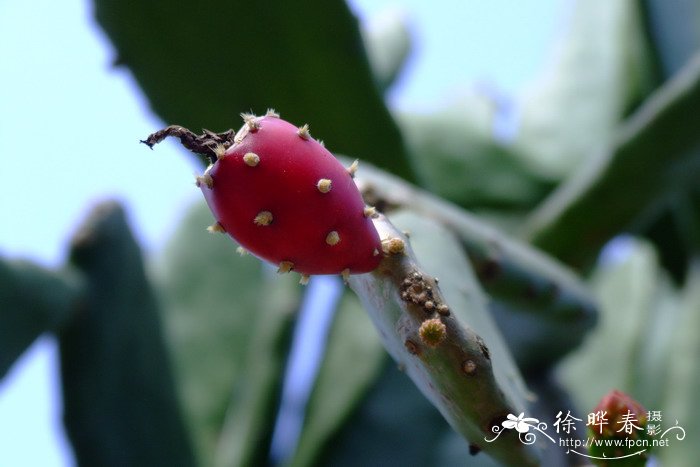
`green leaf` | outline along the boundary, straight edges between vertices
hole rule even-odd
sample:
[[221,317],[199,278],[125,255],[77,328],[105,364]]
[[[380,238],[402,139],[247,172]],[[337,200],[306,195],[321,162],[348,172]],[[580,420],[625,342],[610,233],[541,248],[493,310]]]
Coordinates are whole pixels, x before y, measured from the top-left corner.
[[150,466],[154,465],[191,466],[194,462],[188,435],[182,420],[169,360],[161,329],[158,304],[145,272],[140,251],[127,225],[123,209],[114,203],[106,203],[97,207],[74,237],[71,252],[71,263],[86,276],[87,298],[79,314],[59,332],[59,340],[65,425],[79,464],[87,466]]
[[614,389],[619,389],[631,395],[649,409],[660,406],[667,387],[669,351],[677,329],[677,309],[678,301],[668,279],[660,270],[656,253],[650,244],[629,239],[627,246],[618,246],[621,252],[626,252],[627,258],[608,264],[604,264],[594,272],[591,282],[601,305],[600,324],[591,334],[583,346],[569,358],[562,362],[561,375],[583,411],[592,409],[603,395]]
[[52,271],[27,261],[0,259],[0,324],[0,380],[4,377],[14,362],[32,343],[39,335],[47,331],[57,331],[78,313],[81,303],[84,299],[85,285],[82,276],[73,270]]
[[363,25],[362,36],[374,77],[381,92],[385,93],[393,85],[403,68],[412,48],[412,39],[406,17],[400,10],[391,8],[383,11],[370,19],[367,23]]
[[387,358],[370,320],[356,297],[351,293],[344,293],[338,308],[328,338],[327,348],[312,392],[308,402],[303,428],[297,450],[288,465],[298,467],[319,465],[319,456],[324,450],[333,449],[333,438],[351,415],[361,403],[382,369]]
[[595,260],[601,247],[614,236],[625,231],[642,229],[657,217],[668,199],[693,189],[700,174],[700,167],[697,149],[700,142],[700,119],[695,118],[695,111],[700,105],[700,56],[696,56],[686,68],[652,95],[619,130],[607,149],[591,160],[572,178],[543,203],[524,228],[524,235],[538,247],[569,264],[579,267],[589,266]]
[[149,100],[154,111],[166,122],[192,128],[205,128],[220,131],[241,125],[236,115],[242,112],[264,113],[267,108],[276,108],[285,119],[299,125],[309,123],[314,136],[323,139],[329,149],[369,160],[405,178],[413,177],[405,155],[401,137],[374,83],[355,18],[343,0],[305,0],[293,2],[278,0],[262,2],[215,0],[194,4],[185,0],[155,0],[126,3],[118,0],[94,0],[96,18],[117,49],[118,63],[128,66]]
[[246,359],[236,379],[219,437],[215,455],[215,464],[222,466],[249,466],[262,465],[268,462],[271,441],[279,404],[279,399],[296,317],[296,308],[299,304],[300,286],[295,275],[279,276],[266,275],[257,287],[261,295],[258,311],[260,315],[257,320],[248,343],[248,349],[238,349],[246,353]]
[[472,92],[462,96],[447,107],[436,112],[424,114],[400,113],[397,118],[405,135],[408,148],[421,184],[434,193],[465,207],[489,207],[509,209],[530,209],[551,189],[551,185],[529,169],[522,161],[522,156],[515,153],[516,148],[510,148],[494,139],[494,119],[497,103],[485,95]]
[[[214,221],[211,213],[202,201],[192,207],[156,265],[165,312],[163,316],[169,343],[173,351],[177,378],[181,389],[186,416],[195,438],[199,458],[203,465],[212,465],[215,456],[228,457],[227,451],[220,445],[227,443],[241,447],[244,440],[250,440],[245,449],[234,453],[242,458],[256,457],[256,449],[266,450],[264,439],[273,422],[269,416],[277,402],[269,395],[282,376],[282,368],[288,344],[287,337],[300,302],[303,288],[297,284],[297,278],[279,276],[250,254],[242,257],[236,252],[236,245],[227,235],[212,235],[205,230]],[[241,414],[239,430],[234,433],[228,427],[222,435],[229,411]],[[256,354],[261,357],[256,366]],[[250,405],[241,405],[246,400]]]
[[698,454],[698,446],[693,441],[692,434],[700,432],[700,413],[697,402],[697,397],[700,390],[700,370],[697,363],[697,357],[700,353],[700,336],[698,332],[700,325],[700,258],[695,257],[691,263],[687,281],[681,295],[680,311],[673,334],[673,339],[665,360],[669,367],[666,382],[667,390],[665,404],[662,410],[664,429],[671,427],[675,419],[685,430],[688,437],[685,441],[679,441],[672,430],[668,435],[670,442],[669,447],[657,451],[664,465],[683,466],[691,467]]
[[522,114],[521,127],[516,143],[525,160],[536,172],[553,180],[559,180],[575,172],[581,163],[611,140],[618,122],[653,87],[647,49],[636,0],[578,0],[574,5],[568,30],[562,41],[558,42],[550,63],[541,76],[521,97]]

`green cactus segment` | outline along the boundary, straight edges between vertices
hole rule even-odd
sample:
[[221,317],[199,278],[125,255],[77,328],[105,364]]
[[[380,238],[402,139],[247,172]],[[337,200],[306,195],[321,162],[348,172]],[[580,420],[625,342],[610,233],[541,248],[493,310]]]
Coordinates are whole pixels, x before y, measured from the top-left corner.
[[370,18],[365,24],[361,32],[367,54],[375,80],[381,92],[385,93],[393,84],[401,72],[412,49],[412,39],[405,15],[398,9],[393,8],[384,10],[376,16]]
[[182,420],[161,330],[158,303],[147,279],[139,249],[126,223],[124,211],[116,203],[106,203],[97,207],[74,237],[71,252],[71,263],[86,276],[87,299],[79,315],[60,331],[59,339],[64,405],[64,422],[79,465],[157,465],[190,466],[194,461],[187,433]]
[[[489,325],[490,333],[481,337],[468,327],[464,316],[485,318],[487,314],[483,297],[479,292],[478,283],[467,283],[466,292],[453,285],[469,278],[469,265],[465,258],[458,267],[431,272],[447,282],[450,295],[443,295],[433,276],[420,266],[408,245],[408,239],[395,228],[384,216],[378,216],[374,222],[389,253],[375,272],[369,274],[350,276],[349,283],[362,302],[379,332],[384,346],[424,394],[439,410],[451,426],[473,444],[501,462],[512,465],[533,465],[537,463],[533,453],[513,433],[507,433],[491,444],[484,439],[493,437],[492,427],[500,425],[506,414],[526,412],[525,403],[526,395],[515,365],[509,360],[508,353],[494,325]],[[441,253],[440,259],[444,261],[447,256],[459,254],[453,247]],[[476,323],[486,328],[486,320]]]
[[574,397],[578,407],[585,408],[594,407],[600,397],[614,387],[631,394],[651,410],[662,406],[666,387],[664,382],[672,381],[669,377],[669,359],[672,342],[677,340],[678,300],[667,276],[662,274],[655,251],[648,243],[630,240],[626,248],[628,257],[611,264],[604,264],[594,271],[591,280],[591,286],[601,305],[600,323],[581,347],[564,362],[560,369],[560,375]]
[[675,436],[670,436],[672,445],[667,448],[657,450],[663,465],[670,465],[682,467],[691,467],[697,456],[697,444],[692,441],[692,434],[700,432],[700,420],[697,401],[700,390],[700,368],[696,357],[700,354],[700,291],[700,257],[695,256],[691,264],[686,283],[680,297],[681,304],[673,335],[673,339],[665,362],[669,365],[667,391],[663,410],[665,427],[671,427],[676,419],[688,435],[688,439],[681,441],[676,440]]
[[[279,397],[296,317],[296,309],[291,308],[299,303],[300,288],[297,278],[289,275],[284,277],[268,275],[262,279],[258,287],[263,296],[256,311],[260,313],[247,344],[249,348],[238,350],[245,354],[245,360],[235,379],[232,392],[218,438],[214,459],[217,466],[242,466],[265,465],[268,461],[271,439],[277,413]],[[236,307],[230,313],[244,312],[245,308]]]
[[692,188],[700,175],[697,162],[697,150],[700,132],[700,119],[695,118],[696,109],[700,107],[700,56],[696,56],[682,71],[650,97],[621,128],[609,148],[587,163],[584,168],[558,190],[537,210],[524,230],[525,235],[537,246],[569,264],[579,267],[586,267],[594,261],[600,249],[610,238],[627,229],[641,228],[658,215],[659,206]]
[[554,180],[560,180],[571,174],[601,145],[611,140],[615,126],[653,87],[653,74],[641,20],[638,2],[634,0],[609,1],[605,0],[578,0],[573,5],[569,27],[562,40],[558,42],[551,62],[542,75],[521,97],[521,124],[515,145],[533,170]]
[[308,403],[303,429],[296,452],[288,465],[302,467],[319,465],[319,458],[326,449],[332,449],[334,437],[362,401],[382,370],[387,359],[386,354],[368,316],[353,293],[345,293],[340,303],[328,337],[327,349]]
[[5,376],[14,362],[32,343],[41,334],[47,331],[55,331],[61,328],[78,312],[85,293],[84,282],[80,274],[73,270],[51,271],[28,261],[0,259],[0,338],[0,380]]
[[227,427],[228,443],[239,447],[245,445],[236,455],[246,458],[257,448],[268,452],[252,441],[260,442],[272,428],[271,413],[275,411],[276,401],[269,400],[269,394],[280,382],[288,345],[286,341],[293,325],[294,316],[300,304],[303,288],[298,286],[298,277],[276,275],[252,255],[240,256],[228,236],[206,232],[206,227],[214,222],[212,215],[204,203],[199,202],[189,209],[178,231],[168,243],[155,267],[165,312],[163,317],[168,341],[173,353],[177,380],[181,391],[186,416],[193,433],[200,463],[211,466],[215,457],[228,457],[221,432],[231,411],[245,418],[236,432]]
[[289,121],[308,122],[314,135],[323,139],[335,150],[369,160],[407,179],[413,179],[399,130],[390,115],[374,82],[356,20],[343,0],[310,0],[299,3],[279,0],[261,2],[214,0],[201,7],[185,0],[156,0],[131,4],[116,0],[94,0],[96,18],[116,48],[118,64],[127,66],[147,96],[154,111],[165,121],[196,129],[203,128],[219,131],[232,128],[240,111],[264,113],[267,108],[274,107]]
[[572,272],[551,258],[503,234],[463,210],[363,163],[357,174],[356,180],[369,202],[389,213],[398,207],[404,207],[436,221],[454,233],[468,256],[482,286],[492,299],[491,306],[521,368],[539,367],[555,360],[578,345],[588,329],[594,325],[597,312],[597,305],[588,290]]
[[397,115],[397,119],[404,133],[412,160],[421,184],[434,193],[464,207],[489,207],[501,209],[529,209],[542,199],[552,188],[552,184],[530,170],[516,150],[498,142],[494,137],[494,120],[498,104],[486,95],[474,92],[463,96],[450,106],[437,112],[428,114],[415,114],[405,113]]

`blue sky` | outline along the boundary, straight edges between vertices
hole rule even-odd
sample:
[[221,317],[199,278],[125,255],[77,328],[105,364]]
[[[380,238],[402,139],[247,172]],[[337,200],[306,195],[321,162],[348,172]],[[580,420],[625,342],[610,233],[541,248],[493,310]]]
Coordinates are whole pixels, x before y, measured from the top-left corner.
[[[163,125],[149,110],[146,102],[126,70],[110,68],[113,52],[104,35],[92,24],[90,2],[39,0],[28,2],[0,2],[0,62],[2,66],[0,93],[0,134],[3,181],[0,190],[0,255],[27,258],[52,267],[63,263],[66,242],[77,223],[94,201],[114,196],[127,204],[129,217],[146,252],[157,251],[177,223],[184,206],[198,198],[190,180],[197,167],[170,142],[159,147],[158,158],[137,143],[139,139]],[[403,77],[389,97],[392,106],[408,109],[430,109],[447,100],[450,92],[483,82],[510,97],[536,76],[559,32],[571,0],[540,0],[532,2],[505,0],[407,0],[401,1],[353,0],[350,5],[362,20],[388,7],[401,8],[410,20],[416,47]],[[72,466],[72,457],[62,434],[55,343],[48,336],[39,340],[0,384],[0,466]],[[76,141],[76,132],[81,132],[80,145]],[[105,128],[118,128],[111,135]]]

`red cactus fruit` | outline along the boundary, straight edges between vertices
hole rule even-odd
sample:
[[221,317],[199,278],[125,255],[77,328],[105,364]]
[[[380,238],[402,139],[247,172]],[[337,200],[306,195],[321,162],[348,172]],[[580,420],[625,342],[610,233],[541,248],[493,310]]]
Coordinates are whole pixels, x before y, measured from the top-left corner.
[[279,266],[279,273],[294,270],[303,274],[302,283],[312,274],[347,274],[368,272],[376,268],[381,259],[381,242],[370,218],[374,211],[366,207],[352,177],[355,168],[347,169],[320,143],[312,138],[306,125],[299,128],[281,119],[273,111],[262,117],[244,115],[245,123],[228,149],[217,154],[217,159],[197,181],[217,221],[211,230],[224,231],[254,255]]

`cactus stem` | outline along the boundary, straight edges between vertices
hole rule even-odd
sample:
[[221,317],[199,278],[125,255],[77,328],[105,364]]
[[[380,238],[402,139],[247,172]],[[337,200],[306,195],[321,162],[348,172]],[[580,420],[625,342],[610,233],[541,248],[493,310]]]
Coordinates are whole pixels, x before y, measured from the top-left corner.
[[401,238],[397,237],[393,237],[381,241],[383,252],[388,255],[392,255],[403,254],[405,251],[405,242]]
[[205,185],[210,189],[213,189],[214,182],[212,177],[206,170],[205,173],[201,176],[196,176],[195,181],[195,183],[197,187],[201,187],[203,183]]
[[355,159],[352,163],[347,169],[347,173],[348,172],[350,176],[354,178],[355,174],[356,173],[359,166],[359,160]]
[[341,272],[341,276],[345,285],[347,285],[349,280],[350,274],[350,270],[347,268]]
[[337,231],[333,230],[327,234],[325,241],[328,245],[333,246],[339,243],[340,241],[340,237]]
[[253,167],[257,166],[260,160],[259,156],[256,154],[252,152],[248,152],[243,156],[243,160],[245,164],[251,167]]
[[309,126],[308,124],[304,124],[304,125],[298,128],[297,132],[298,136],[304,140],[308,140],[310,137]]
[[293,263],[289,261],[283,261],[279,264],[277,272],[281,274],[290,272],[294,267],[294,263]]
[[317,185],[317,189],[322,193],[327,193],[331,191],[332,185],[332,181],[329,179],[323,178],[318,181]]
[[408,352],[412,355],[420,355],[421,351],[420,347],[414,342],[410,339],[406,339],[404,343],[404,345]]
[[302,285],[306,285],[309,283],[310,277],[310,276],[306,274],[302,274],[299,283]]
[[434,318],[423,321],[419,329],[419,336],[422,342],[432,348],[436,347],[442,343],[446,337],[447,333],[447,329],[444,323],[438,318]]
[[241,256],[246,256],[248,253],[248,251],[244,248],[242,246],[238,246],[236,249],[236,252]]
[[369,218],[374,218],[377,216],[377,212],[375,207],[370,206],[366,206],[364,209],[363,213],[364,217]]
[[217,222],[213,224],[209,226],[208,226],[206,230],[210,233],[224,233],[226,232],[224,228],[220,222]]
[[271,212],[267,211],[262,211],[256,215],[253,222],[257,225],[260,226],[266,226],[270,225],[273,221],[273,216]]
[[462,371],[467,375],[473,375],[475,372],[477,367],[476,363],[472,360],[467,360],[463,362],[462,367]]
[[280,114],[275,111],[276,110],[272,108],[268,108],[265,115],[269,117],[271,117],[280,118]]

